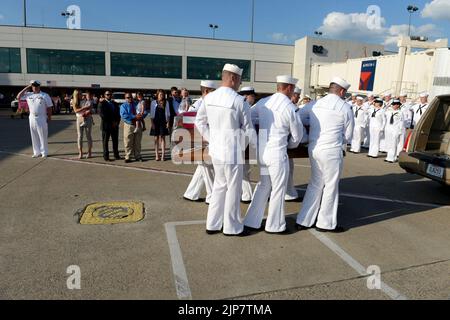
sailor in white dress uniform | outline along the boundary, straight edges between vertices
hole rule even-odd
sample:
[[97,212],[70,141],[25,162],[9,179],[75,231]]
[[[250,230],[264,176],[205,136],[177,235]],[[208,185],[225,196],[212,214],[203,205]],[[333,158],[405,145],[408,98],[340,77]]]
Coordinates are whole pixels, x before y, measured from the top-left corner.
[[249,106],[237,92],[239,88],[243,71],[237,65],[227,64],[223,67],[222,78],[222,86],[204,98],[204,103],[200,107],[196,117],[195,124],[198,130],[205,140],[209,142],[209,152],[214,168],[215,176],[212,194],[208,211],[206,227],[206,233],[211,234],[220,232],[223,226],[223,234],[229,236],[238,236],[246,234],[241,217],[240,203],[242,191],[243,168],[246,145],[241,142],[246,140],[244,136],[249,136],[250,143],[255,144],[256,135],[253,128]]
[[[33,79],[28,86],[19,93],[17,97],[19,102],[23,97],[26,99],[29,109],[29,122],[32,142],[33,150],[33,158],[41,157],[46,158],[48,155],[48,123],[51,119],[51,116],[53,104],[52,100],[48,94],[41,91],[41,83]],[[27,92],[31,88],[33,92]]]
[[[212,192],[213,185],[214,181],[214,170],[212,165],[207,163],[199,163],[190,183],[184,195],[184,199],[192,201],[198,201],[200,197],[202,191],[205,186],[206,192],[206,197],[205,202],[209,204]],[[206,80],[208,81],[201,81],[200,88],[202,93],[202,97],[198,100],[189,108],[188,112],[197,112],[202,104],[205,96],[214,91],[217,87],[216,83],[213,81]]]
[[302,139],[303,131],[303,126],[290,99],[293,93],[298,80],[289,76],[277,76],[277,93],[258,102],[252,110],[252,118],[257,120],[259,125],[258,144],[258,158],[260,166],[260,181],[256,187],[254,197],[248,209],[244,224],[251,229],[260,229],[269,196],[270,200],[267,219],[264,230],[269,233],[282,233],[286,231],[286,227],[284,205],[286,189],[289,173],[289,164],[287,152],[287,148],[296,148]]
[[351,106],[344,99],[347,91],[350,86],[345,80],[335,76],[330,83],[329,94],[314,105],[310,112],[309,155],[311,166],[311,179],[304,198],[303,206],[297,218],[297,230],[313,227],[317,217],[316,227],[317,231],[332,232],[341,232],[345,230],[337,224],[337,215],[339,199],[339,186],[343,165],[343,153],[342,146],[351,141],[354,128],[354,118]]

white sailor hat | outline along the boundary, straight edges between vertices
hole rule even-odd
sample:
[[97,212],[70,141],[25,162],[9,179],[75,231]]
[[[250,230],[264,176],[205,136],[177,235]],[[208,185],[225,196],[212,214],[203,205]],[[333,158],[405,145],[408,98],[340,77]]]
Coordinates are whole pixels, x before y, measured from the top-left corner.
[[237,74],[237,75],[242,76],[243,70],[236,65],[232,64],[225,64],[223,71],[226,71]]
[[294,93],[299,94],[301,94],[302,90],[298,87],[296,86],[294,90]]
[[214,81],[208,80],[202,80],[200,86],[202,87],[216,89],[217,87],[216,83]]
[[368,97],[375,97],[374,93],[372,92],[368,94]]
[[303,99],[307,99],[311,100],[311,97],[308,95],[304,95]]
[[357,96],[357,100],[364,101],[364,97],[360,96]]
[[40,81],[36,80],[31,80],[30,83],[30,85],[35,86],[41,86],[41,85]]
[[349,89],[351,85],[346,81],[343,79],[339,77],[334,77],[331,81],[330,83],[334,83],[338,85],[344,89],[347,90]]
[[400,97],[406,97],[409,95],[405,92],[401,92],[399,96]]
[[385,93],[384,96],[384,97],[391,96],[392,96],[392,92],[389,91]]
[[255,89],[252,87],[244,87],[240,90],[239,94],[244,95],[248,95],[255,94]]
[[357,97],[357,94],[356,93],[352,93],[352,97]]
[[398,99],[394,99],[392,103],[392,105],[397,105],[395,104],[401,105],[402,104],[400,100]]
[[424,98],[424,97],[428,97],[430,95],[426,92],[424,92],[420,94],[419,97]]
[[379,98],[376,98],[375,101],[375,103],[382,103],[383,104],[384,103],[383,99]]
[[298,79],[292,77],[288,75],[279,75],[281,76],[277,76],[276,79],[277,83],[281,83],[295,85],[298,83]]

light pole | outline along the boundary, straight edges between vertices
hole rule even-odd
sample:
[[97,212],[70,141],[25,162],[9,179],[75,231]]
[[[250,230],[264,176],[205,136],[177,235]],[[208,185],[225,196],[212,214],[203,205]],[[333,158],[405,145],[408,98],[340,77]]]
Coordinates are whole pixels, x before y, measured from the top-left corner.
[[409,5],[407,8],[408,12],[410,13],[409,17],[409,21],[408,36],[409,38],[411,35],[411,23],[412,15],[413,13],[418,11],[419,9],[417,6],[413,5]]
[[251,26],[251,42],[255,41],[254,40],[254,25],[255,9],[255,0],[252,0],[252,9]]
[[210,24],[209,23],[209,27],[213,30],[213,39],[215,39],[215,30],[219,28],[219,27],[218,25]]
[[24,27],[27,27],[27,11],[26,0],[23,0],[23,13]]

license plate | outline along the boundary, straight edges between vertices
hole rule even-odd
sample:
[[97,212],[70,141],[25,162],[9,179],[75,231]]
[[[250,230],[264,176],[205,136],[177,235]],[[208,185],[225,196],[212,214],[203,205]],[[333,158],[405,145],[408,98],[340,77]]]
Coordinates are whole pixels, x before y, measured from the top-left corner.
[[444,168],[429,164],[427,168],[427,174],[431,175],[432,176],[437,177],[442,179],[444,175]]

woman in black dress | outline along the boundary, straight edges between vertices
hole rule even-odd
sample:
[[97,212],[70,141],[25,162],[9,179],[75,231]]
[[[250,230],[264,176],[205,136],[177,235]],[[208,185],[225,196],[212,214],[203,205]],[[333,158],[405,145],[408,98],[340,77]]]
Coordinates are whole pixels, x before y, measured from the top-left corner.
[[[163,89],[158,89],[156,95],[156,100],[152,102],[151,106],[150,115],[152,122],[151,130],[150,135],[155,137],[155,149],[156,161],[165,161],[165,149],[166,145],[165,140],[165,136],[169,136],[169,123],[170,115],[169,104],[166,99],[166,95]],[[162,157],[160,157],[159,149],[161,148]]]

